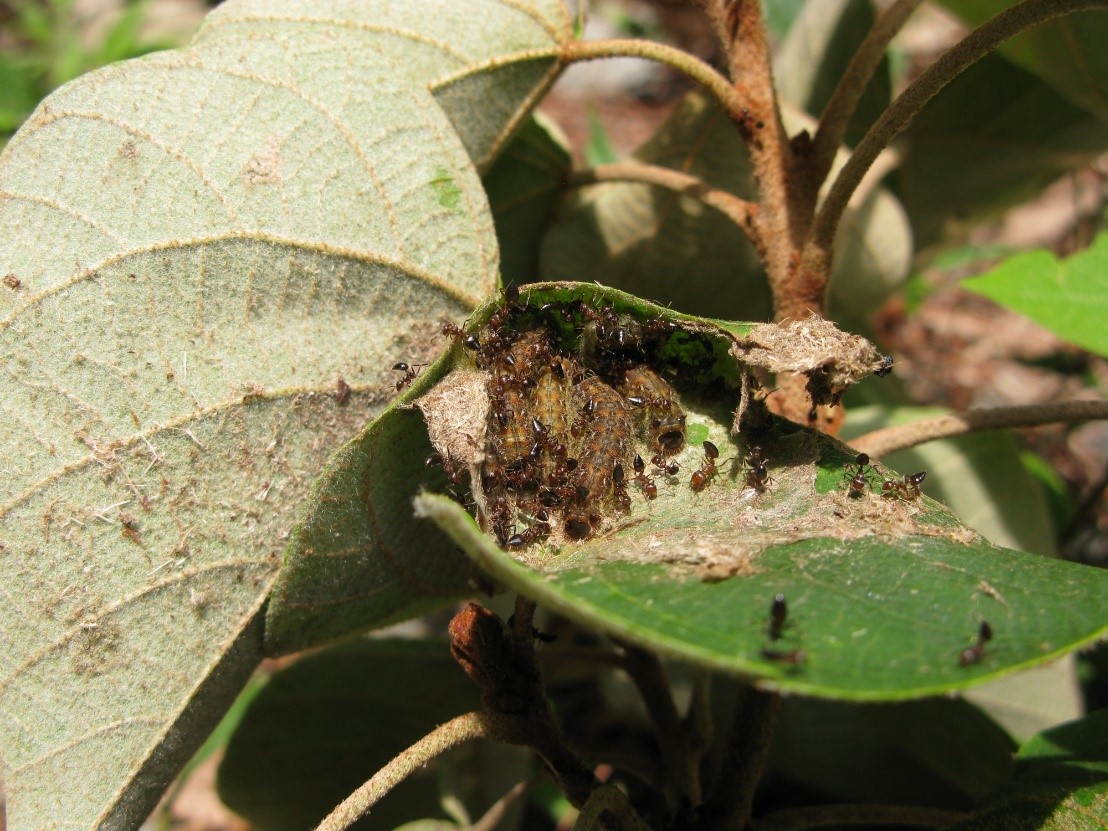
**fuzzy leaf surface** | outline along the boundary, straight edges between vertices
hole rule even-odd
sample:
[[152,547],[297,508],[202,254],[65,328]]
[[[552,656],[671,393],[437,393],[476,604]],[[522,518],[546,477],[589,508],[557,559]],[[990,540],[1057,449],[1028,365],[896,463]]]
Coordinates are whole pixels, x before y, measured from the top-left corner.
[[518,3],[501,0],[435,0],[376,2],[370,3],[335,0],[306,4],[292,0],[242,0],[218,7],[198,35],[198,41],[242,40],[279,33],[292,37],[324,35],[355,50],[368,49],[379,53],[414,82],[430,91],[444,111],[479,170],[486,170],[560,72],[559,47],[573,36],[573,18],[564,0],[524,0]]
[[1061,338],[1100,355],[1108,355],[1108,331],[1104,325],[1108,310],[1108,234],[1099,234],[1090,247],[1061,261],[1047,250],[1032,251],[1014,256],[987,273],[962,281],[964,287],[989,298],[1001,305],[1029,317]]
[[42,104],[0,157],[0,272],[11,277],[0,289],[0,582],[8,599],[0,610],[0,751],[6,765],[9,828],[135,828],[238,690],[262,652],[261,605],[273,581],[296,508],[328,454],[383,407],[395,380],[388,368],[399,353],[418,359],[420,325],[441,315],[457,319],[495,284],[498,256],[486,199],[467,155],[432,96],[398,73],[370,46],[335,41],[327,33],[259,31],[250,39],[212,41],[100,70],[63,87]]

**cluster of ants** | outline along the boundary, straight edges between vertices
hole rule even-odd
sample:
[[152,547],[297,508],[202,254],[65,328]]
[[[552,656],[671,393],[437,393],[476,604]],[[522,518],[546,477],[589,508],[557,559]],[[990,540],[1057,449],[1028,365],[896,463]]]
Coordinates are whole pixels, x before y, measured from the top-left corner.
[[897,498],[903,501],[915,501],[921,494],[920,486],[926,476],[926,471],[905,475],[901,478],[887,479],[872,465],[867,453],[859,453],[854,463],[849,463],[845,466],[848,495],[853,498],[861,498],[867,489],[874,491],[878,489],[874,482],[880,481],[881,496],[888,498]]
[[[610,302],[595,306],[582,300],[548,302],[542,305],[521,303],[518,290],[510,286],[504,292],[504,302],[475,334],[447,322],[442,333],[455,339],[487,377],[486,386],[490,407],[480,481],[471,483],[480,523],[507,549],[519,548],[548,537],[558,526],[568,540],[584,540],[594,535],[613,511],[628,511],[632,503],[629,489],[635,486],[646,500],[657,498],[660,483],[675,483],[681,466],[672,458],[686,447],[686,416],[672,382],[703,379],[715,362],[711,341],[670,321],[618,312]],[[690,488],[702,492],[720,472],[719,448],[705,440],[702,464],[690,477]],[[746,459],[747,485],[763,493],[770,480],[764,453],[755,446]],[[661,354],[672,338],[680,338],[684,357],[680,365],[668,365]],[[437,453],[428,458],[428,464],[441,464],[456,485],[463,475]],[[393,369],[405,373],[396,386],[403,389],[420,369],[398,362]],[[690,353],[702,355],[699,361],[687,359]]]

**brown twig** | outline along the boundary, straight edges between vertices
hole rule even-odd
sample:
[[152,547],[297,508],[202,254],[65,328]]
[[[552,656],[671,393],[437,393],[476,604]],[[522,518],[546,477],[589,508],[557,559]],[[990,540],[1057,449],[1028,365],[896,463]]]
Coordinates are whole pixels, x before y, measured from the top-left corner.
[[861,436],[851,442],[853,448],[874,458],[930,441],[957,436],[978,431],[1035,426],[1055,422],[1078,422],[1108,418],[1108,402],[1083,400],[1046,404],[973,410],[876,430]]
[[581,808],[576,822],[573,827],[574,831],[597,831],[607,826],[602,824],[605,814],[612,815],[621,831],[651,831],[650,827],[639,816],[630,803],[626,794],[614,785],[604,785],[594,790],[585,804]]
[[753,831],[805,831],[826,826],[897,825],[924,827],[944,827],[964,818],[965,814],[961,812],[925,807],[867,804],[814,806],[778,811],[751,824]]
[[721,212],[745,233],[756,247],[761,246],[752,220],[758,213],[758,206],[727,191],[713,186],[698,177],[666,167],[638,162],[619,162],[578,170],[571,175],[567,182],[569,187],[580,187],[613,181],[636,182],[660,187],[693,198]]
[[897,0],[877,20],[854,54],[827,103],[820,118],[819,126],[812,142],[807,163],[810,185],[818,189],[829,171],[859,100],[885,55],[888,44],[923,0]]
[[804,254],[804,268],[813,266],[826,274],[829,266],[829,254],[837,226],[852,194],[875,159],[900,131],[906,127],[931,99],[970,66],[1013,36],[1056,17],[1081,10],[1108,6],[1108,0],[1024,0],[998,14],[971,32],[930,66],[895,99],[869,129],[834,182],[815,218]]

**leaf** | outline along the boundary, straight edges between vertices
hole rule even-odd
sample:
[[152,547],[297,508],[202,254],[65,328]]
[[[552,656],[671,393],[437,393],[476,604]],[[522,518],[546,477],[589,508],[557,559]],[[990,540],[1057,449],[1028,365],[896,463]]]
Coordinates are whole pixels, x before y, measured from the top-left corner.
[[892,704],[866,705],[797,697],[783,698],[766,774],[782,778],[839,801],[969,808],[1007,779],[1011,769],[1015,743],[983,713],[965,700],[930,699]]
[[[895,469],[909,472],[926,471],[927,477],[921,486],[926,494],[944,503],[962,521],[994,544],[1048,556],[1057,555],[1055,533],[1046,497],[1040,483],[1028,473],[1020,458],[1018,445],[1011,433],[991,431],[928,443],[883,457],[882,461]],[[947,410],[910,406],[888,407],[851,408],[841,437],[848,441],[873,429],[903,424],[945,414]]]
[[[543,279],[597,281],[694,314],[726,319],[755,320],[771,317],[771,299],[764,272],[753,246],[733,223],[695,199],[666,190],[633,182],[610,182],[572,194],[543,240],[540,263]],[[833,318],[863,318],[907,276],[912,244],[903,212],[889,194],[876,187],[840,227],[831,287]],[[715,104],[698,92],[688,94],[676,111],[633,156],[635,160],[685,171],[731,193],[749,199],[755,195],[747,153],[732,124]],[[792,108],[785,111],[789,127],[795,131],[812,123]]]
[[[1108,59],[1102,46],[1108,39],[1108,15],[1102,10],[1090,10],[1078,13],[1071,13],[1035,27],[1000,45],[998,52],[1007,60],[1042,79],[1072,102],[1097,115],[1101,120],[1108,121]],[[941,4],[961,17],[973,27],[1012,5],[1007,0],[941,0]]]
[[[0,613],[0,742],[7,767],[8,828],[17,831],[65,822],[69,828],[136,827],[253,670],[262,646],[259,611],[273,579],[294,512],[328,454],[382,408],[395,379],[388,368],[401,348],[417,359],[429,336],[425,321],[458,316],[495,286],[496,248],[483,193],[471,163],[433,99],[383,63],[377,51],[334,41],[327,33],[295,32],[295,38],[278,32],[151,56],[85,76],[47,99],[5,150],[0,167],[0,273],[12,277],[0,291],[0,459],[0,582],[8,599]],[[441,208],[433,182],[445,168],[463,196],[459,211]],[[351,394],[336,395],[341,377]]]
[[416,83],[426,87],[446,113],[478,169],[485,172],[563,69],[559,59],[560,47],[573,37],[573,19],[564,0],[523,0],[509,3],[498,0],[423,0],[417,3],[353,3],[342,0],[327,0],[306,5],[295,0],[244,0],[224,4],[210,15],[197,41],[248,40],[260,32],[264,37],[279,34],[293,38],[327,36],[355,53],[368,49],[381,54],[382,63],[390,63]]
[[1029,317],[1061,338],[1098,354],[1108,355],[1108,333],[1104,324],[1108,309],[1108,232],[1097,236],[1090,247],[1060,261],[1048,250],[1037,250],[1016,255],[985,274],[963,280],[963,287],[989,298],[1001,305]]
[[1108,755],[1104,752],[1108,744],[1108,711],[1099,710],[1071,723],[1054,728],[1029,740],[1019,750],[1012,779],[987,805],[967,819],[950,826],[950,831],[988,831],[1001,827],[1015,831],[1060,831],[1108,828]]
[[904,160],[893,175],[897,194],[910,216],[917,248],[924,248],[948,237],[963,234],[968,225],[997,215],[1010,206],[1038,195],[1047,184],[1064,174],[1094,162],[1108,142],[1108,123],[1077,107],[1035,77],[992,54],[967,69],[926,106],[900,136]]
[[[266,831],[299,831],[316,826],[341,801],[400,752],[444,722],[478,706],[478,690],[453,661],[444,642],[386,639],[353,641],[304,658],[274,676],[254,700],[233,737],[219,769],[218,791],[226,805]],[[438,788],[434,769],[411,778],[391,792],[368,816],[353,827],[362,831],[388,831],[407,821],[447,815],[436,809]]]
[[501,278],[504,284],[514,283],[518,285],[534,281],[539,273],[539,249],[542,236],[551,220],[562,193],[562,184],[572,165],[567,140],[554,123],[539,113],[527,121],[483,178],[496,226],[501,255]]
[[[773,72],[779,95],[800,107],[811,116],[819,118],[852,57],[875,21],[873,5],[865,0],[810,0],[804,6],[774,57]],[[854,146],[891,100],[890,70],[886,57],[881,62],[862,95],[847,128],[844,142]]]

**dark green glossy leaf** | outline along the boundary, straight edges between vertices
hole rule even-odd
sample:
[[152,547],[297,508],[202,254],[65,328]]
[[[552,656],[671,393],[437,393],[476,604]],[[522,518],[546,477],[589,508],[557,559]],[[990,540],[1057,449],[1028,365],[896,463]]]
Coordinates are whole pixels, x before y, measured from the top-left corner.
[[950,827],[950,831],[991,831],[1000,827],[1008,831],[1104,831],[1108,824],[1108,711],[1101,710],[1090,714],[1083,719],[1053,728],[1029,740],[1019,750],[1012,779],[986,806],[965,820]]
[[1108,315],[1108,234],[1099,234],[1090,247],[1061,261],[1048,250],[1039,250],[1016,255],[985,274],[962,281],[963,287],[990,298],[999,304],[1029,317],[1061,338],[1096,353],[1108,356],[1108,328],[1104,325]]
[[[275,674],[251,704],[229,744],[219,770],[218,792],[227,805],[267,831],[302,831],[313,826],[389,760],[444,721],[477,707],[478,689],[451,659],[446,643],[408,640],[359,640],[312,655]],[[354,827],[360,831],[389,831],[405,821],[445,815],[438,806],[438,786],[434,770],[403,782]]]

